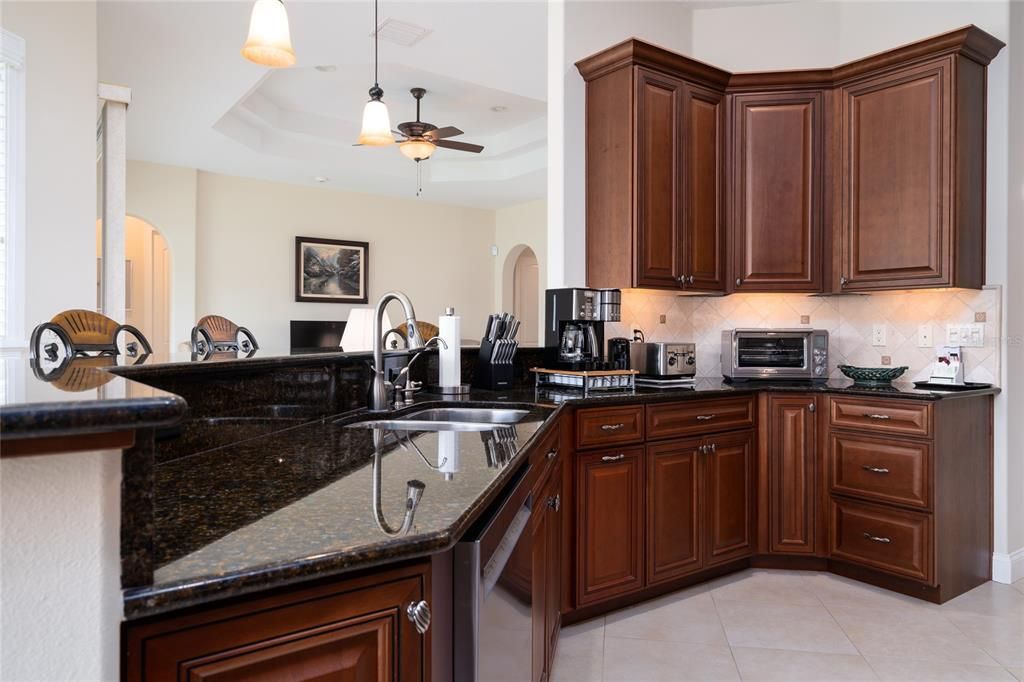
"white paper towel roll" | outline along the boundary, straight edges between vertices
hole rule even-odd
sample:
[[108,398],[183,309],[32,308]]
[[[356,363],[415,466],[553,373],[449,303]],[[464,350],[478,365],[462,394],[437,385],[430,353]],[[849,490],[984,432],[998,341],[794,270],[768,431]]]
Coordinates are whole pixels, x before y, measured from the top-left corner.
[[439,318],[439,335],[448,347],[442,345],[440,351],[440,360],[439,379],[441,388],[455,388],[461,386],[461,351],[460,347],[461,317],[454,314],[454,308],[447,308],[444,315]]

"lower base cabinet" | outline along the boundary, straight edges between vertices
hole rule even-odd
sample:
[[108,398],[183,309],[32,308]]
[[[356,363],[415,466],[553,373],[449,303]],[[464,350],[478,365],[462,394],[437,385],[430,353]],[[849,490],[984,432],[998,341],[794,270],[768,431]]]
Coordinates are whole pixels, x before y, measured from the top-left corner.
[[752,555],[754,544],[754,462],[755,436],[753,430],[708,437],[704,439],[704,482],[703,516],[705,545],[704,566],[710,566]]
[[123,678],[128,681],[256,681],[340,679],[355,682],[411,681],[428,679],[429,630],[421,634],[408,612],[424,606],[430,591],[429,562],[418,563],[324,585],[299,589],[228,606],[215,606],[184,615],[174,615],[122,626]]
[[701,487],[700,451],[702,443],[701,439],[687,439],[649,445],[647,449],[646,514],[646,584],[651,585],[672,580],[685,575],[699,568],[702,561],[700,510],[699,502]]
[[562,509],[561,500],[562,478],[562,463],[558,462],[535,496],[536,503],[533,516],[532,529],[533,567],[532,572],[532,640],[533,670],[532,679],[536,682],[549,679],[554,660],[554,655],[561,624],[562,529]]

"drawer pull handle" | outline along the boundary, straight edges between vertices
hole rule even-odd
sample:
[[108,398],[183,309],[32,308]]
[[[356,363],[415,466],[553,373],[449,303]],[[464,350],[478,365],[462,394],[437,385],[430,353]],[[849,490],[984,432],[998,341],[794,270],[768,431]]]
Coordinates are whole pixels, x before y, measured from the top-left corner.
[[548,460],[552,460],[556,457],[558,453],[557,449],[551,449],[551,450],[547,452],[546,457]]
[[623,460],[625,458],[625,454],[619,454],[614,456],[607,455],[602,457],[602,461],[607,462],[614,462]]
[[428,605],[426,601],[413,602],[409,604],[406,612],[409,619],[414,625],[416,629],[421,635],[426,633],[429,628],[431,621],[431,613]]
[[547,503],[548,507],[557,513],[560,509],[560,494],[548,498]]
[[891,539],[887,537],[877,536],[873,535],[867,531],[863,533],[864,538],[868,539],[874,542],[885,544],[891,543]]
[[875,473],[880,474],[889,474],[889,468],[871,466],[869,465],[862,465],[862,469]]
[[713,454],[715,454],[717,450],[716,445],[717,444],[714,443],[710,444],[710,452]]
[[600,427],[604,431],[615,431],[624,427],[626,425],[623,423],[619,423],[615,424],[605,424]]
[[712,414],[708,415],[697,415],[696,418],[697,421],[707,421],[713,419],[718,415],[715,414]]
[[890,420],[892,416],[884,414],[868,414],[867,417],[874,420]]

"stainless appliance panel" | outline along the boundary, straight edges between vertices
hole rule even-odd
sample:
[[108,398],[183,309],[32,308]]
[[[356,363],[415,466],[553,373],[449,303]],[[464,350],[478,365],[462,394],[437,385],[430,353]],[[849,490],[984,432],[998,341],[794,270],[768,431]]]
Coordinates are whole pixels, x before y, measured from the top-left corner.
[[828,376],[828,332],[824,330],[792,329],[735,329],[722,332],[721,362],[723,377],[731,379],[783,378],[788,379],[826,380]]
[[630,345],[630,364],[632,369],[638,370],[641,376],[664,377],[696,376],[696,362],[695,343],[645,342],[635,342]]

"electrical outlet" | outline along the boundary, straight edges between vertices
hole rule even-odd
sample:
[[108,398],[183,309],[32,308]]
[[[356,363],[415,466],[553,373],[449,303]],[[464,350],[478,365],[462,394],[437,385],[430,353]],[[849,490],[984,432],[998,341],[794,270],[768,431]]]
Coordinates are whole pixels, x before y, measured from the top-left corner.
[[883,355],[882,357],[881,355],[881,364],[884,366],[891,366],[892,362],[892,360],[891,356],[887,355]]
[[918,326],[917,337],[917,343],[918,347],[926,348],[930,348],[934,347],[934,332],[932,324],[923,324]]
[[946,330],[946,345],[952,346],[971,347],[984,347],[984,323],[971,323],[969,324],[948,324]]
[[882,347],[886,346],[887,342],[886,326],[882,323],[873,325],[871,342],[872,346],[878,347]]

